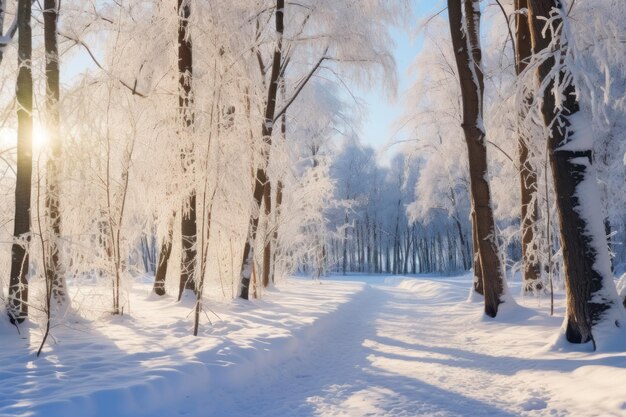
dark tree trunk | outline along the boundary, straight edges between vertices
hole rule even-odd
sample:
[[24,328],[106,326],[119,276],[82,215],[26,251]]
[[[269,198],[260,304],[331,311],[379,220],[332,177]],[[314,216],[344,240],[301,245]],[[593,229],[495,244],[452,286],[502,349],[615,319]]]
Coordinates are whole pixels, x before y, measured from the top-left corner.
[[408,274],[409,256],[409,255],[411,248],[411,242],[412,244],[410,233],[410,229],[407,228],[406,234],[405,247],[403,259],[403,274]]
[[172,243],[175,219],[175,213],[173,213],[168,223],[167,236],[163,239],[159,253],[159,260],[156,268],[155,279],[153,287],[153,292],[161,297],[166,294],[166,288],[165,288],[168,265],[172,249]]
[[484,295],[483,284],[483,276],[481,263],[480,261],[479,246],[477,238],[478,238],[478,233],[476,227],[476,215],[473,210],[471,215],[472,225],[472,236],[473,258],[474,280],[474,289],[479,295]]
[[282,203],[283,197],[283,191],[284,187],[282,182],[278,181],[277,185],[276,196],[276,206],[274,210],[275,212],[276,223],[273,235],[274,248],[274,252],[272,254],[272,260],[273,268],[271,268],[271,282],[274,283],[275,282],[276,268],[276,258],[278,251],[279,246],[278,245],[278,229],[280,218],[280,211]]
[[460,248],[462,260],[463,268],[464,270],[468,270],[470,267],[467,257],[465,237],[461,223],[457,216],[454,218],[460,242],[461,248]]
[[[183,131],[188,134],[192,132],[194,121],[192,89],[193,64],[192,43],[189,33],[189,20],[191,15],[190,2],[186,0],[178,0],[178,14],[179,18],[178,39],[179,100],[179,107],[183,124]],[[197,252],[196,244],[197,238],[196,203],[196,193],[195,188],[188,197],[181,211],[181,234],[182,238],[181,271],[178,299],[179,301],[185,289],[196,292],[195,275]],[[193,149],[193,144],[187,149],[183,149],[182,156],[184,169],[188,170],[190,154]]]
[[28,251],[31,227],[30,220],[32,168],[32,108],[33,92],[31,62],[32,51],[31,8],[31,0],[19,0],[17,12],[18,30],[18,74],[16,91],[17,101],[18,133],[17,144],[17,169],[15,195],[14,233],[15,241],[12,246],[12,250],[9,293],[8,313],[12,323],[21,323],[28,317],[28,283],[29,261]]
[[[523,273],[524,291],[529,292],[541,289],[540,276],[540,266],[533,246],[534,242],[538,208],[536,198],[533,198],[537,191],[537,173],[531,162],[528,145],[529,141],[522,129],[518,128],[518,144],[521,198],[521,232],[522,256],[524,268]],[[528,0],[515,0],[516,42],[516,71],[518,76],[526,69],[532,56],[531,36],[527,17],[524,12],[528,7]],[[520,127],[527,116],[527,108],[532,102],[531,92],[525,92],[524,105],[518,110],[518,118]]]
[[411,260],[412,264],[411,267],[411,271],[414,275],[417,274],[417,231],[416,233],[417,228],[415,224],[411,227],[411,240],[413,243],[413,248],[411,251]]
[[49,221],[50,234],[47,253],[48,259],[46,265],[48,270],[46,276],[51,281],[52,296],[59,305],[65,305],[68,300],[64,273],[61,262],[59,247],[61,231],[60,199],[59,194],[59,167],[61,155],[60,121],[58,105],[60,98],[58,38],[57,39],[58,0],[44,0],[44,40],[46,55],[46,96],[47,128],[51,150],[51,154],[47,162],[47,178],[46,205]]
[[284,0],[276,0],[275,23],[278,40],[274,51],[264,119],[262,125],[262,134],[264,145],[262,166],[256,170],[253,197],[255,209],[252,210],[248,227],[247,237],[244,248],[240,274],[240,289],[239,296],[244,299],[249,299],[249,289],[254,259],[254,244],[256,240],[259,218],[259,212],[267,187],[269,187],[269,180],[267,176],[266,168],[269,161],[269,152],[271,147],[273,127],[282,61],[282,35],[284,31],[284,10],[285,4]]
[[348,218],[347,211],[345,215],[344,226],[343,246],[342,267],[342,275],[346,275],[347,270],[348,256],[348,251],[347,247],[348,241]]
[[[610,267],[610,260],[600,212],[592,213],[585,206],[586,200],[600,194],[592,161],[592,151],[589,140],[579,140],[578,136],[592,133],[578,130],[584,123],[572,78],[563,62],[568,47],[562,43],[561,34],[563,12],[560,0],[529,0],[529,22],[531,29],[533,52],[538,54],[550,48],[553,52],[539,66],[537,71],[538,81],[543,87],[543,99],[541,110],[545,125],[549,128],[548,149],[560,223],[560,238],[563,255],[567,303],[566,326],[566,339],[572,343],[595,342],[593,334],[594,327],[606,319],[608,310],[618,304]],[[547,18],[551,18],[552,29],[544,30]]]
[[365,228],[366,234],[365,232],[366,252],[366,264],[367,272],[370,273],[372,272],[372,259],[371,236],[371,223],[369,218],[369,214],[366,214],[365,224]]
[[[262,280],[262,284],[264,288],[268,287],[270,279],[271,265],[271,240],[268,235],[264,246],[263,257]],[[272,194],[271,186],[271,182],[267,181],[263,189],[263,196],[264,204],[265,224],[270,226],[270,217],[272,212],[271,203],[271,192]]]
[[372,229],[373,239],[373,257],[374,271],[375,273],[379,273],[380,271],[378,259],[378,245],[376,229],[377,227],[376,223],[374,220]]
[[463,107],[463,127],[468,150],[471,187],[471,194],[472,207],[475,213],[478,250],[482,273],[483,288],[485,303],[485,313],[491,317],[495,317],[504,292],[504,280],[502,267],[495,239],[495,226],[491,204],[491,196],[488,180],[487,152],[482,118],[484,85],[481,64],[481,52],[478,33],[479,33],[480,13],[479,0],[463,0],[465,11],[465,21],[463,17],[461,0],[448,0],[448,9],[452,40],[460,79]]

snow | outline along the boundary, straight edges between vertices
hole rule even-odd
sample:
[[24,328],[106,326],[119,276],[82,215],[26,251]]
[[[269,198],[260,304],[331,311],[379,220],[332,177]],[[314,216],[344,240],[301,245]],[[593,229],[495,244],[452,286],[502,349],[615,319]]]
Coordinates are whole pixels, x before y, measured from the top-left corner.
[[[399,277],[352,275],[319,282],[306,279],[289,279],[266,293],[263,300],[209,303],[211,324],[202,322],[199,337],[191,337],[193,301],[175,302],[173,297],[158,298],[149,295],[150,283],[136,282],[130,294],[132,310],[130,315],[67,319],[64,325],[53,328],[53,339],[38,359],[33,355],[41,339],[40,330],[34,323],[22,329],[21,338],[6,320],[0,321],[0,336],[4,342],[0,354],[0,416],[343,416],[568,416],[572,415],[625,416],[626,404],[622,389],[626,384],[626,353],[617,349],[597,352],[555,343],[564,310],[563,295],[558,292],[556,314],[550,318],[548,298],[518,296],[495,320],[484,317],[481,300],[467,302],[472,275],[448,277],[429,276]],[[621,346],[626,346],[626,337],[622,334]],[[518,286],[510,294],[520,294]]]

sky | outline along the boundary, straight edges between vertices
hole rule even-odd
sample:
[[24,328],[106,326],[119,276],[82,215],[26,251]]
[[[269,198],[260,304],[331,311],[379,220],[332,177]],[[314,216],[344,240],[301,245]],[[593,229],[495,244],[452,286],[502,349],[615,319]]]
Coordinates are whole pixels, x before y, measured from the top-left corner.
[[415,24],[411,29],[392,28],[391,33],[395,46],[393,53],[396,62],[398,82],[398,92],[393,102],[388,99],[386,92],[381,89],[373,89],[369,91],[359,90],[358,94],[363,101],[367,112],[360,130],[362,142],[379,150],[379,157],[384,163],[394,152],[394,148],[388,146],[401,135],[394,123],[403,115],[405,95],[411,85],[413,77],[411,73],[411,66],[421,49],[423,41],[422,36],[418,33],[409,33],[415,32],[420,22],[439,11],[444,6],[442,0],[412,0],[415,15],[412,20]]

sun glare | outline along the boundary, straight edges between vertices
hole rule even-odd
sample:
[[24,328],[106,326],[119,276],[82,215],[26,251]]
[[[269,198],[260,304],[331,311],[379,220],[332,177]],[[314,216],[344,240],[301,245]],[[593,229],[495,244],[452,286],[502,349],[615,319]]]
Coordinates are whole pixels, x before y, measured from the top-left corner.
[[32,143],[34,151],[39,151],[43,149],[47,144],[49,139],[47,130],[39,123],[33,123],[33,139]]
[[[33,151],[38,152],[45,149],[49,141],[49,136],[47,130],[39,122],[35,121],[33,124],[32,141]],[[17,137],[17,133],[16,129],[9,127],[0,128],[0,148],[3,148],[16,146]]]

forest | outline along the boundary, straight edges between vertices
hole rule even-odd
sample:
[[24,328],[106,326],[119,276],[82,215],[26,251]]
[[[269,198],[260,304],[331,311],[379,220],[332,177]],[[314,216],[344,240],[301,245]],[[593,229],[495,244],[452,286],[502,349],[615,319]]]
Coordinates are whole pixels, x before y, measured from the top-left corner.
[[[0,338],[6,347],[0,357],[0,415],[390,415],[623,415],[626,405],[618,394],[626,379],[626,41],[626,4],[619,0],[0,0]],[[368,120],[378,121],[389,102],[398,110],[387,135],[368,144]],[[587,399],[574,399],[567,377],[592,391]],[[497,390],[518,383],[524,388],[501,402]],[[477,394],[463,386],[477,378],[492,382]],[[216,405],[201,387],[225,398]],[[397,60],[406,58],[413,62],[403,74]],[[260,407],[236,400],[244,392]],[[615,384],[602,390],[608,376]]]

